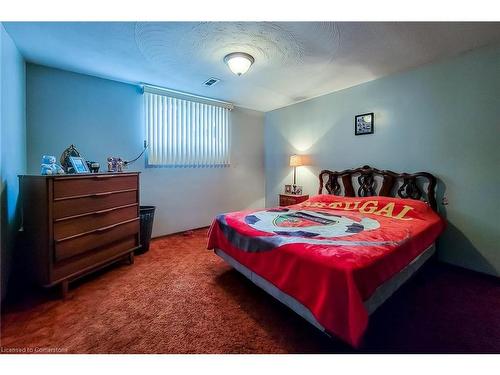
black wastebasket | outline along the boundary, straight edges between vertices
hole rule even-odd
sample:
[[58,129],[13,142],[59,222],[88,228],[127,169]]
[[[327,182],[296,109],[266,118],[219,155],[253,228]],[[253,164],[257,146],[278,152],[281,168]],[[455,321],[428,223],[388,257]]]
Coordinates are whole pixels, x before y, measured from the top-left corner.
[[152,232],[154,218],[155,206],[140,206],[140,238],[141,248],[137,250],[137,253],[140,254],[147,252],[149,248]]

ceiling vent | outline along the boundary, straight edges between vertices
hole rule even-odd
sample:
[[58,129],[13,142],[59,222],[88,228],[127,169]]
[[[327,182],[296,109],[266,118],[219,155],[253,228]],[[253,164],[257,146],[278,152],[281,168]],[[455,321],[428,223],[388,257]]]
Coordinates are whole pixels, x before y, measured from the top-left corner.
[[212,86],[216,84],[221,80],[213,77],[211,78],[210,78],[206,81],[203,83],[203,85],[208,87]]

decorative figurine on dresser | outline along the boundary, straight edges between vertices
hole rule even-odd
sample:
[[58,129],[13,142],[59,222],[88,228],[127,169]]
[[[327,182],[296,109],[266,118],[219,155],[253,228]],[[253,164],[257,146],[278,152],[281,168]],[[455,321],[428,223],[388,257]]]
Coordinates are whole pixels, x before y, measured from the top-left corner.
[[61,165],[65,172],[68,173],[75,173],[74,168],[72,165],[70,158],[73,157],[81,157],[81,155],[73,144],[72,144],[67,148],[65,149],[61,155],[60,160]]
[[100,164],[98,162],[92,161],[86,161],[87,165],[91,173],[97,173],[99,172]]
[[139,226],[139,172],[125,172],[123,173],[92,173],[80,174],[24,175],[20,176],[20,192],[22,201],[24,234],[26,239],[26,253],[22,258],[26,260],[29,272],[38,284],[47,287],[61,284],[63,297],[67,295],[68,283],[88,273],[125,258],[132,264],[134,260],[134,251],[140,247]]
[[108,157],[107,160],[108,168],[108,172],[122,172],[123,170],[123,166],[124,164],[122,158],[118,157]]
[[148,147],[148,145],[146,141],[144,141],[144,144],[143,149],[137,157],[131,160],[124,160],[123,158],[110,156],[107,159],[108,172],[122,172],[131,164],[137,161],[145,152]]
[[62,167],[56,163],[56,158],[55,156],[47,155],[43,155],[42,157],[41,170],[41,175],[48,175],[63,174],[65,173]]

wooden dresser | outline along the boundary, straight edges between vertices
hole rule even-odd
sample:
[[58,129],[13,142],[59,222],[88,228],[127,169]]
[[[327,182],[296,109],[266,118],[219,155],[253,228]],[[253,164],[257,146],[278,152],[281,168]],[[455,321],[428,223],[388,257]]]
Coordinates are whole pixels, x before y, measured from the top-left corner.
[[48,176],[20,175],[20,188],[23,212],[23,223],[27,266],[39,285],[50,286],[61,284],[63,296],[66,296],[69,282],[83,275],[121,259],[126,258],[133,264],[133,253],[139,246],[139,173],[99,173],[87,174]]

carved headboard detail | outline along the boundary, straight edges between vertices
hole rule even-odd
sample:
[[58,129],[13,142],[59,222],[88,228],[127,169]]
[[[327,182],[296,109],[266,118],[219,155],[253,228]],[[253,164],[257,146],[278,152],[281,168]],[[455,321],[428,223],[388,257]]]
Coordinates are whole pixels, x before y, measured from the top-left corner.
[[[349,197],[365,197],[377,195],[382,196],[388,196],[413,199],[426,201],[434,211],[437,211],[437,205],[435,193],[436,183],[436,178],[431,174],[426,172],[408,173],[398,173],[387,170],[379,170],[366,165],[361,168],[338,171],[322,170],[319,175],[319,194],[323,194],[323,188],[325,188],[328,194],[341,195],[343,186],[343,195]],[[382,177],[382,184],[377,194],[377,185],[376,177]],[[359,187],[355,190],[353,180],[356,176]],[[419,181],[425,183],[419,187]]]

